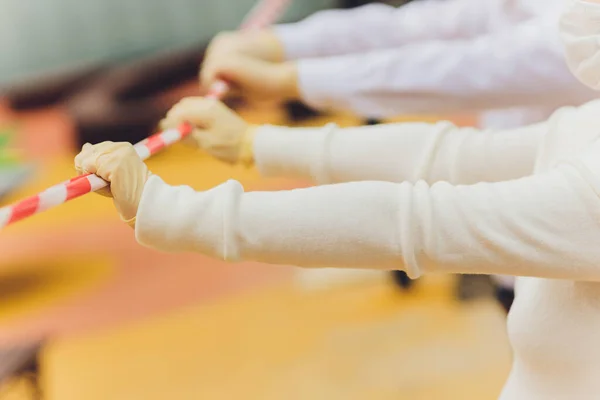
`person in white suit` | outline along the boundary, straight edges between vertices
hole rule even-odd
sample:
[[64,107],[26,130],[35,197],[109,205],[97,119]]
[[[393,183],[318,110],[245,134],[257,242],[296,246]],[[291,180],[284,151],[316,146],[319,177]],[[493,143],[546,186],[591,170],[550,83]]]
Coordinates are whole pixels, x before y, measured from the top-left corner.
[[[593,98],[594,93],[575,79],[566,66],[557,28],[563,0],[422,0],[396,8],[382,4],[372,4],[348,10],[330,10],[319,12],[298,23],[278,25],[271,29],[252,33],[229,32],[219,35],[211,44],[201,71],[201,85],[207,89],[216,79],[226,78],[248,97],[287,100],[301,100],[315,108],[348,110],[368,118],[383,118],[403,114],[483,111],[480,124],[485,128],[507,129],[541,121],[547,118],[560,106],[581,104]],[[513,277],[496,277],[498,299],[508,311],[514,297]],[[404,273],[400,271],[394,273],[403,285],[409,284]],[[321,282],[330,282],[329,272],[321,277]],[[308,270],[304,275],[311,277],[316,273]],[[339,273],[331,277],[339,280]]]
[[[122,219],[135,229],[136,239],[143,245],[168,252],[196,252],[234,262],[244,260],[308,267],[330,266],[405,270],[412,278],[430,272],[516,275],[519,290],[508,320],[508,333],[514,352],[513,366],[500,399],[554,400],[592,399],[600,392],[600,348],[597,343],[600,332],[600,190],[600,99],[581,106],[560,108],[546,121],[516,129],[491,131],[483,135],[475,128],[458,128],[449,123],[404,123],[341,129],[331,125],[321,128],[292,128],[249,125],[218,101],[189,97],[174,107],[162,123],[169,128],[186,121],[196,126],[192,136],[199,147],[225,162],[255,164],[264,175],[300,176],[314,179],[321,186],[289,191],[245,193],[240,183],[232,180],[203,193],[186,186],[171,186],[149,171],[129,143],[105,143],[85,146],[74,162],[81,173],[92,172],[110,182],[110,194]],[[575,75],[592,88],[600,91],[600,0],[569,0],[561,23],[567,59]]]

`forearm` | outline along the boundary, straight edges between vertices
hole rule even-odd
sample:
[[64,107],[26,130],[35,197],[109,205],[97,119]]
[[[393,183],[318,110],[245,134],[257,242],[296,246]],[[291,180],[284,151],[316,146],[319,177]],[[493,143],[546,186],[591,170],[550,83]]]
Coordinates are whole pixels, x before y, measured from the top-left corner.
[[489,31],[491,24],[496,27],[508,25],[528,15],[518,7],[507,6],[505,0],[454,0],[446,1],[426,0],[411,3],[397,8],[382,4],[372,4],[348,10],[330,10],[319,12],[301,22],[276,26],[274,31],[285,46],[287,59],[296,59],[354,53],[377,49],[389,48],[429,40],[448,40],[471,37]]
[[[242,186],[237,181],[230,181],[207,192],[196,192],[188,187],[171,187],[156,177],[151,177],[147,184],[138,213],[136,229],[137,238],[142,244],[165,251],[192,251],[231,261],[248,260],[311,267],[352,267],[394,269],[398,260],[395,247],[387,238],[395,236],[395,227],[381,224],[383,215],[389,216],[396,213],[397,189],[395,184],[369,182],[289,191],[244,193]],[[358,200],[374,205],[378,204],[376,213],[370,213],[366,210],[353,218],[346,218],[355,211]],[[285,228],[284,220],[291,222],[290,229]],[[282,229],[273,229],[276,224]],[[364,227],[367,222],[372,228]]]
[[600,250],[588,244],[600,241],[600,213],[595,192],[575,167],[563,166],[549,174],[510,182],[455,187],[447,183],[439,183],[431,187],[425,184],[365,182],[326,186],[292,191],[244,193],[240,184],[233,181],[202,194],[185,187],[170,187],[155,177],[148,182],[138,211],[137,238],[142,244],[166,251],[194,251],[231,261],[244,260],[309,267],[346,267],[406,270],[412,278],[426,271],[522,275],[575,280],[600,280],[600,268],[596,265]]
[[483,181],[491,182],[518,178],[532,173],[538,150],[548,129],[548,124],[544,123],[510,131],[482,132],[472,128],[458,128],[447,121],[435,124],[419,123],[404,123],[341,129],[333,125],[322,128],[301,128],[261,127],[256,130],[253,147],[255,161],[263,176],[286,176],[310,179],[321,184],[371,180],[396,182],[424,180],[429,183],[446,181],[457,184],[468,184]]
[[445,42],[434,41],[358,55],[347,55],[330,58],[299,60],[297,64],[299,93],[304,101],[316,108],[348,110],[366,117],[388,117],[402,114],[441,113],[542,105],[555,108],[592,98],[592,92],[576,81],[565,64],[562,48],[552,19],[538,19],[508,30],[468,40]]

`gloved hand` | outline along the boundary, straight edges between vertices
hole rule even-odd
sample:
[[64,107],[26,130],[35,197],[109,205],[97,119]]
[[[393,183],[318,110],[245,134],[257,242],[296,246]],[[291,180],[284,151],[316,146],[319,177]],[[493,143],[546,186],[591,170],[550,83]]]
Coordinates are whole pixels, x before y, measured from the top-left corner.
[[228,163],[234,164],[241,163],[245,165],[251,165],[253,161],[252,143],[255,129],[222,103],[216,100],[199,97],[190,97],[182,100],[170,110],[160,124],[162,130],[176,128],[185,122],[192,124],[195,128],[191,134],[185,142],[204,150],[213,156]]
[[284,49],[283,44],[274,32],[268,29],[256,31],[239,31],[221,32],[212,40],[207,49],[206,55],[208,56],[220,53],[237,53],[244,54],[253,58],[270,62],[279,63],[284,61]]
[[231,84],[234,91],[240,90],[247,98],[261,100],[290,100],[298,98],[297,73],[295,63],[289,62],[284,62],[284,47],[275,34],[267,30],[256,32],[232,32],[219,34],[209,45],[200,73],[200,83],[203,90],[208,90],[215,81],[222,79]]
[[96,145],[85,144],[75,159],[75,167],[79,174],[93,173],[110,183],[110,187],[97,192],[102,195],[112,197],[116,208],[121,218],[131,226],[134,226],[138,208],[145,184],[151,173],[135,151],[132,145],[127,143],[104,142]]

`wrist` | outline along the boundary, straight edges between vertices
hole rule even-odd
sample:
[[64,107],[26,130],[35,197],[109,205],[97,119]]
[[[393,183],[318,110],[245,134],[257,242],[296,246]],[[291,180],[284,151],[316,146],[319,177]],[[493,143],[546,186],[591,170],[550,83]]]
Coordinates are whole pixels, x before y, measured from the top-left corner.
[[241,149],[240,156],[240,163],[246,167],[250,167],[254,165],[254,140],[255,136],[258,126],[254,125],[248,125],[242,137]]
[[129,210],[120,210],[119,215],[121,220],[126,224],[132,228],[135,229],[136,222],[140,204],[144,189],[146,185],[152,174],[148,169],[141,180],[141,184],[137,190],[134,194],[133,207]]
[[242,34],[245,35],[245,39],[240,42],[244,46],[239,50],[243,53],[249,52],[249,54],[262,60],[277,63],[282,63],[285,59],[285,50],[282,42],[273,30],[269,29],[256,31]]
[[296,62],[286,62],[281,64],[281,92],[282,98],[288,101],[300,100],[300,93],[298,81],[298,70]]

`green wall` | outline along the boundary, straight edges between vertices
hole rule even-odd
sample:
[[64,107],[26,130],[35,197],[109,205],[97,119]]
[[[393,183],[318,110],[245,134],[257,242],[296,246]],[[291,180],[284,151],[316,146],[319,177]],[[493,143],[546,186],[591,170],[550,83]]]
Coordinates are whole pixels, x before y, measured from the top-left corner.
[[[2,57],[0,64],[0,85],[21,80],[50,71],[106,60],[116,60],[161,49],[183,47],[206,40],[222,29],[234,29],[246,13],[254,4],[256,0],[0,0],[0,53]],[[296,0],[284,18],[288,21],[300,19],[320,9],[335,6],[336,0]]]

